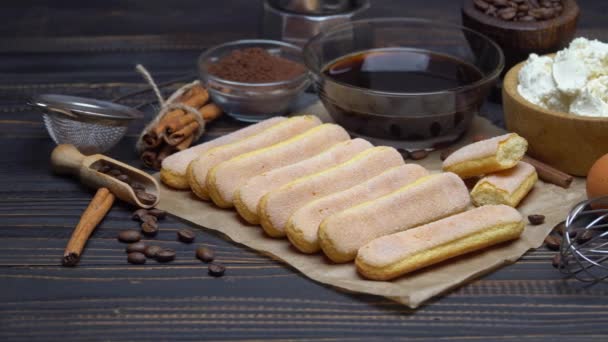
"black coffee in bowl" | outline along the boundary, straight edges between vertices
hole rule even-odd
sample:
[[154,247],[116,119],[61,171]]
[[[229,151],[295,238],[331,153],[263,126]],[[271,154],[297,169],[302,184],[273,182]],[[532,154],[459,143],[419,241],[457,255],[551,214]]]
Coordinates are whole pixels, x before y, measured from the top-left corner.
[[341,58],[325,67],[323,73],[336,81],[358,87],[379,91],[405,93],[419,93],[434,92],[456,88],[476,82],[482,78],[481,72],[474,66],[451,56],[415,49],[393,48],[395,49],[375,49],[349,55]]
[[327,63],[321,72],[325,80],[317,84],[321,100],[334,119],[354,135],[368,139],[377,144],[388,144],[388,141],[400,141],[412,148],[426,148],[456,140],[464,133],[483,100],[485,91],[483,87],[475,86],[467,87],[483,79],[483,73],[473,64],[448,54],[421,49],[395,47],[391,48],[373,49],[346,55]]

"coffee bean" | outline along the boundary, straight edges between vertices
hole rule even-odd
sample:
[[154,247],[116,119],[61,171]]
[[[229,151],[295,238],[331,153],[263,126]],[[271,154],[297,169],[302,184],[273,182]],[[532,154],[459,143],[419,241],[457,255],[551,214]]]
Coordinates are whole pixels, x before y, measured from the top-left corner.
[[486,135],[482,134],[476,134],[471,138],[472,140],[472,142],[477,142],[489,139],[490,137]]
[[148,214],[153,216],[157,218],[158,219],[164,219],[166,216],[166,212],[163,210],[155,208],[151,208],[153,209],[148,210]]
[[130,229],[128,230],[124,230],[119,233],[118,237],[119,241],[127,243],[133,243],[138,241],[141,239],[141,235],[138,231]]
[[139,209],[132,213],[132,215],[131,218],[136,221],[143,221],[142,218],[144,216],[149,214],[148,210],[144,209]]
[[145,264],[146,260],[146,259],[145,255],[139,252],[133,252],[128,254],[128,258],[127,259],[129,263],[134,264]]
[[527,15],[519,19],[520,21],[529,22],[533,22],[537,20],[534,17]]
[[533,215],[529,215],[528,218],[529,222],[533,225],[538,225],[543,224],[545,220],[545,216],[544,215],[534,214]]
[[448,148],[441,151],[440,155],[440,159],[441,161],[445,161],[449,156],[450,155],[456,150],[454,149]]
[[124,174],[121,174],[115,177],[115,178],[120,181],[125,183],[129,184],[130,180],[130,177],[128,175]]
[[560,253],[556,253],[552,259],[552,263],[553,267],[558,268],[560,268],[561,264],[561,255]]
[[401,155],[404,160],[407,160],[410,156],[410,152],[402,148],[398,148],[397,150]]
[[561,238],[559,236],[553,235],[549,235],[544,241],[547,248],[551,250],[559,250],[561,242]]
[[[562,236],[565,234],[566,230],[566,228],[565,221],[563,221],[554,226],[553,231],[558,233],[558,234]],[[577,230],[572,229],[570,230],[569,231],[569,237],[571,238],[575,238],[577,234]]]
[[149,258],[155,258],[159,252],[163,250],[161,247],[154,245],[150,246],[147,246],[144,251],[145,256]]
[[107,164],[103,163],[97,170],[97,171],[103,173],[107,173],[111,170],[111,166]]
[[197,248],[196,253],[196,257],[202,261],[205,262],[210,262],[214,260],[214,252],[210,248],[201,246],[202,247]]
[[215,263],[212,263],[208,265],[208,274],[214,277],[219,277],[223,276],[225,272],[225,268],[223,265]]
[[123,173],[120,170],[113,168],[106,173],[109,175],[115,178],[118,176],[119,176]]
[[487,10],[489,8],[489,4],[485,1],[481,0],[474,0],[474,5],[481,10]]
[[583,244],[589,241],[594,237],[594,233],[590,230],[589,230],[586,229],[581,232],[576,239],[576,242],[579,244]]
[[139,241],[128,245],[126,249],[126,252],[129,253],[135,252],[142,253],[145,251],[146,247],[146,246],[143,242]]
[[133,190],[145,190],[145,186],[141,183],[137,182],[131,182],[131,184],[130,184]]
[[156,236],[158,232],[158,225],[155,221],[149,220],[144,222],[143,222],[140,227],[143,234],[147,236]]
[[506,0],[494,0],[493,3],[496,7],[497,6],[503,7],[508,5],[508,1]]
[[429,151],[425,150],[418,150],[410,152],[410,158],[413,160],[420,160],[425,158],[429,155]]
[[176,254],[174,250],[170,249],[163,249],[157,253],[156,254],[155,259],[160,262],[169,262],[175,259]]
[[146,192],[142,190],[135,190],[135,194],[138,198],[141,201],[145,203],[152,203],[156,202],[157,198],[156,196],[150,193]]
[[498,11],[498,16],[499,14],[500,18],[507,21],[513,19],[516,15],[517,11],[513,8],[509,7],[507,8],[505,8]]
[[196,236],[194,232],[189,229],[182,229],[177,232],[177,236],[179,240],[180,241],[186,243],[190,243],[194,241]]

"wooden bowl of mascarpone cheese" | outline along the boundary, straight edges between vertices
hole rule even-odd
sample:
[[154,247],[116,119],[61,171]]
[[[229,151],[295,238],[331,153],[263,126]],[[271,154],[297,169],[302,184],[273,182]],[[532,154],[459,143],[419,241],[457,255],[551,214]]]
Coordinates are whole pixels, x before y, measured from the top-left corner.
[[[525,99],[518,91],[518,76],[525,62],[521,62],[510,69],[504,78],[503,89],[503,104],[506,126],[508,130],[517,133],[528,140],[529,144],[528,152],[531,156],[551,165],[567,173],[578,176],[586,176],[593,163],[604,154],[608,153],[608,117],[581,116],[562,111],[546,109]],[[543,85],[539,81],[539,86]]]

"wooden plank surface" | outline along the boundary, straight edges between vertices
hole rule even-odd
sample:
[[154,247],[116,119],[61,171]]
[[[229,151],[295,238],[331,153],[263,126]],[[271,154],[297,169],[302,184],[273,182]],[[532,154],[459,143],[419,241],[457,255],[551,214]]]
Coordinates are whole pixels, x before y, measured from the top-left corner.
[[[129,217],[131,208],[117,203],[94,235],[78,268],[60,267],[61,254],[73,228],[93,193],[73,180],[50,173],[48,159],[54,144],[47,134],[39,114],[24,104],[32,94],[47,92],[73,94],[110,99],[128,91],[143,88],[140,78],[132,71],[134,63],[143,63],[162,80],[193,72],[195,58],[202,49],[220,41],[257,35],[259,2],[249,0],[229,1],[131,1],[82,2],[8,1],[0,13],[0,131],[0,143],[4,150],[0,170],[0,341],[169,340],[350,340],[355,341],[411,339],[417,341],[606,341],[608,337],[608,285],[587,286],[563,277],[549,264],[553,253],[541,248],[525,255],[520,261],[436,299],[415,311],[383,298],[345,293],[310,281],[283,264],[203,230],[197,231],[196,245],[176,243],[175,231],[188,226],[173,217],[163,222],[155,243],[177,250],[177,260],[169,265],[150,262],[143,266],[127,265],[123,245],[114,238],[121,229],[138,227]],[[370,16],[404,16],[427,17],[459,23],[458,0],[374,0]],[[608,40],[608,29],[604,18],[608,5],[605,1],[581,1],[580,35]],[[229,267],[225,278],[209,278],[205,265],[194,259],[194,249],[199,243],[216,249],[218,260]],[[143,121],[132,125],[126,138],[108,154],[132,165],[141,166],[132,148]],[[225,117],[212,125],[204,138],[211,139],[243,126]],[[483,113],[500,124],[501,107],[489,103]]]

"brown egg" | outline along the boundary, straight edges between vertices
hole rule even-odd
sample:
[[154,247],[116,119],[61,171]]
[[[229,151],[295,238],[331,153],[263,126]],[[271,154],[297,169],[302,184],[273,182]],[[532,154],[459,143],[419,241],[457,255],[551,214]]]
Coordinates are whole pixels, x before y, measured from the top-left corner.
[[588,172],[586,185],[587,195],[589,199],[601,196],[608,196],[608,153],[596,161]]

